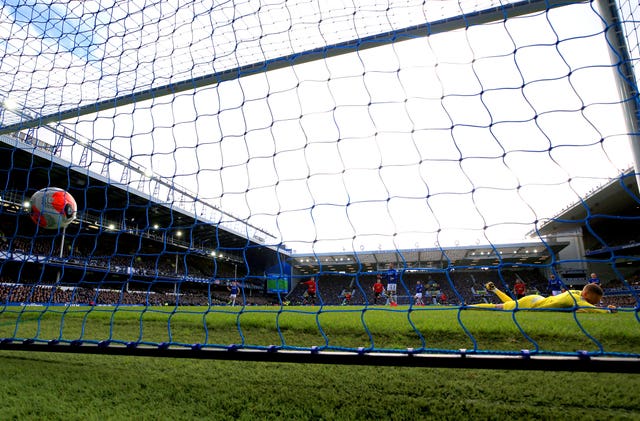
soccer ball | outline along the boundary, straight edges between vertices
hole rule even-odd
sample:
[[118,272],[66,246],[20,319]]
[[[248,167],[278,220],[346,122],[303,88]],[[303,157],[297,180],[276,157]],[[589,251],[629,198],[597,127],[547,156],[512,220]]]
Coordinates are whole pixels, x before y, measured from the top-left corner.
[[30,200],[31,213],[30,214],[32,220],[40,227],[46,229],[55,229],[64,228],[70,224],[76,217],[77,213],[77,205],[75,200],[69,193],[62,189],[53,187],[49,187],[40,190],[33,194]]

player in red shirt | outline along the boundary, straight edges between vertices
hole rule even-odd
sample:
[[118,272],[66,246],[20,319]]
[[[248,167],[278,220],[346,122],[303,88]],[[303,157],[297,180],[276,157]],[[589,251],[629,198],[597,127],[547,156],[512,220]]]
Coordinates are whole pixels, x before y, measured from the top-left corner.
[[351,303],[352,296],[352,292],[347,290],[344,290],[342,295],[343,297],[342,305],[350,305]]
[[383,297],[384,297],[384,293],[385,291],[383,283],[382,285],[381,275],[378,274],[377,277],[376,281],[373,286],[372,288],[374,293],[374,304],[377,304],[378,300],[378,298]]
[[447,304],[447,299],[448,299],[447,295],[443,292],[442,291],[439,297],[440,303],[441,304]]
[[526,294],[526,285],[522,280],[518,279],[517,279],[514,285],[514,292],[517,300],[518,299],[523,298]]
[[304,299],[304,303],[313,305],[315,304],[315,300],[317,289],[317,284],[314,277],[311,277],[308,281],[302,282],[300,282],[304,285],[307,285],[307,289],[305,293],[303,295]]

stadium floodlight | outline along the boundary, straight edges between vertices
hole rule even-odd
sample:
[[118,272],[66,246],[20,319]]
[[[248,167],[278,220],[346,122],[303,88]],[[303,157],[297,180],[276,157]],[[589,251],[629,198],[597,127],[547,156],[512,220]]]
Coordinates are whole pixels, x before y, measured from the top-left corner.
[[5,98],[5,100],[3,102],[3,107],[8,110],[11,111],[17,110],[18,106],[17,102],[14,99],[10,98]]

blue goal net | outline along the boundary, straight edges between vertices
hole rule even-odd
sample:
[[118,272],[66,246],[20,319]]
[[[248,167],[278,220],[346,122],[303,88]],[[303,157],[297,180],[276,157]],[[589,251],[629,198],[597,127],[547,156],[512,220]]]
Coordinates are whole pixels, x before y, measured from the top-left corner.
[[640,355],[640,222],[637,64],[640,54],[637,33],[639,5],[626,1],[466,1],[259,1],[213,2],[11,0],[1,4],[0,83],[0,348],[54,351],[383,364],[604,369],[636,372]]

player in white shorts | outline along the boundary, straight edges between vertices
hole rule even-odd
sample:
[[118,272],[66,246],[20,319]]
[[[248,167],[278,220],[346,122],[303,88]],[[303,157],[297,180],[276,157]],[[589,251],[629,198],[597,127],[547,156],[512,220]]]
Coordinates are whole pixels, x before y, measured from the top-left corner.
[[398,276],[393,263],[389,263],[389,267],[386,274],[387,285],[386,289],[388,298],[388,304],[392,306],[397,306],[397,293],[396,295],[397,288],[397,284]]

